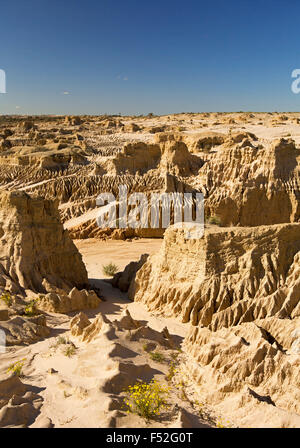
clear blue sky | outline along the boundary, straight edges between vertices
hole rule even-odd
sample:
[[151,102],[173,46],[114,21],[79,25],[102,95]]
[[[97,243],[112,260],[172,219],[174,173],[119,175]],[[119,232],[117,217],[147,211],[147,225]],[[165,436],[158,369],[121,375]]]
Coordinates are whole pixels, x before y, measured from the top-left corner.
[[126,0],[13,0],[0,4],[0,69],[7,71],[7,94],[0,94],[0,113],[23,113],[92,114],[111,113],[136,114],[152,112],[159,114],[187,111],[237,111],[241,110],[272,111],[300,111],[300,96],[291,92],[291,71],[300,67],[300,40],[299,36],[300,0],[185,0]]

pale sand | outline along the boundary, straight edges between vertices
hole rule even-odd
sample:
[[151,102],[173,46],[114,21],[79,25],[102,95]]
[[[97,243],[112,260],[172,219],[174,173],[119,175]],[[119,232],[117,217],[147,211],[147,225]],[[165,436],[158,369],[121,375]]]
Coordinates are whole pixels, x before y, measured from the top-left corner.
[[[116,331],[117,339],[113,338],[110,331],[100,333],[91,343],[81,342],[77,338],[70,335],[69,327],[71,316],[52,314],[48,314],[48,323],[52,330],[50,338],[27,347],[10,347],[1,358],[0,374],[4,372],[11,363],[21,359],[26,358],[23,370],[25,376],[21,379],[28,387],[43,398],[39,416],[31,427],[48,426],[50,421],[56,427],[210,427],[217,418],[211,409],[206,409],[204,418],[200,417],[199,409],[194,402],[195,392],[193,386],[188,384],[188,380],[176,387],[173,384],[168,397],[169,408],[156,420],[149,423],[134,414],[127,414],[123,406],[123,386],[138,379],[149,381],[152,377],[165,385],[172,354],[176,353],[179,359],[185,355],[177,351],[188,329],[188,324],[183,324],[175,319],[169,319],[150,314],[142,304],[129,302],[127,295],[112,287],[103,277],[101,270],[102,264],[111,261],[117,263],[122,270],[128,262],[139,259],[142,253],[154,253],[159,247],[163,240],[135,240],[131,242],[115,241],[106,242],[94,240],[85,240],[76,242],[86,264],[91,282],[100,287],[105,301],[95,310],[85,312],[91,320],[100,312],[111,320],[119,320],[124,309],[128,308],[133,318],[144,321],[150,328],[148,338],[135,341],[128,340],[128,331]],[[63,346],[54,349],[57,336],[63,336],[74,342],[77,348],[75,354],[69,358],[62,353]],[[175,344],[173,349],[164,347],[158,343],[160,333],[166,325]],[[157,345],[153,349],[164,356],[164,362],[154,362],[144,348],[145,342],[153,342]],[[125,368],[126,374],[120,373]],[[48,369],[54,369],[51,374]]]
[[139,260],[140,256],[145,253],[152,254],[158,251],[162,243],[163,239],[138,239],[130,241],[112,240],[105,241],[96,239],[87,239],[83,240],[74,240],[75,244],[82,255],[83,259],[88,271],[90,282],[92,282],[96,279],[108,278],[102,273],[102,266],[111,262],[117,265],[120,271],[123,271],[126,265],[132,261],[136,261]]

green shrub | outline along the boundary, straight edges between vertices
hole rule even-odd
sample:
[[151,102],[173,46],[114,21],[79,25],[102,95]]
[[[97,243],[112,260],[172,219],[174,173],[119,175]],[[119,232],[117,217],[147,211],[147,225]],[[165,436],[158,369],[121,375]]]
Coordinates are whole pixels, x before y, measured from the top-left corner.
[[106,265],[103,265],[102,269],[103,273],[107,276],[113,276],[118,272],[119,268],[114,263],[110,263]]
[[28,316],[33,316],[37,314],[38,312],[36,306],[36,301],[34,298],[25,308],[25,315]]
[[157,352],[150,352],[149,355],[152,360],[158,362],[164,362],[165,358],[164,357],[161,353]]
[[4,301],[5,303],[8,307],[12,305],[13,301],[13,299],[10,293],[8,292],[4,292],[3,294],[2,292],[2,296],[1,294],[0,300]]
[[149,383],[143,382],[138,382],[133,386],[129,386],[126,392],[126,396],[124,400],[125,403],[128,408],[128,412],[131,412],[141,416],[147,420],[153,419],[160,414],[162,409],[167,407],[165,396],[169,391],[169,387],[160,384],[153,380]]
[[55,343],[52,344],[50,348],[56,349],[61,345],[65,345],[69,344],[69,340],[62,336],[60,336],[56,338]]
[[56,345],[67,344],[68,342],[68,341],[65,337],[61,336],[59,336],[56,341],[57,341],[56,344]]
[[68,345],[70,346],[67,346],[64,352],[64,355],[68,357],[70,357],[74,355],[76,350],[76,348],[72,345]]
[[210,224],[218,225],[219,226],[221,225],[221,221],[219,217],[217,216],[210,216],[207,221]]
[[174,361],[171,361],[170,365],[169,363],[169,370],[167,375],[166,376],[167,381],[170,382],[173,378],[177,371],[177,363],[174,359]]
[[22,369],[24,364],[23,360],[24,362],[26,358],[23,359],[12,364],[8,367],[7,372],[8,373],[12,373],[17,376],[22,376]]

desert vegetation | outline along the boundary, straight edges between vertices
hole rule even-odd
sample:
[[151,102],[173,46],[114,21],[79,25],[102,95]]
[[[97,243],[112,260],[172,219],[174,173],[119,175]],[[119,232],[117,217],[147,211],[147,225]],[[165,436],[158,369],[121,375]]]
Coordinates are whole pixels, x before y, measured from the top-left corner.
[[108,276],[112,277],[118,272],[118,268],[114,263],[110,262],[109,264],[103,266],[102,270],[105,275]]
[[147,420],[153,419],[161,414],[162,410],[167,407],[166,395],[169,390],[169,388],[160,384],[155,381],[151,381],[153,382],[147,383],[139,382],[132,386],[129,386],[126,392],[125,403],[128,408],[128,412],[136,413]]

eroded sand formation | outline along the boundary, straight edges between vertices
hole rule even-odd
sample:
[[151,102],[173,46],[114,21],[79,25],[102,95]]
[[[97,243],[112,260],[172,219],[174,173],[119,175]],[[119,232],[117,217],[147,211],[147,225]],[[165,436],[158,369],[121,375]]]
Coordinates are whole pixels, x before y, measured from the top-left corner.
[[75,286],[83,287],[87,285],[88,280],[86,270],[79,253],[69,236],[68,232],[64,230],[59,218],[57,206],[53,201],[31,196],[22,191],[0,191],[1,253],[1,274],[0,283],[2,287],[14,293],[30,290],[43,293],[56,288],[67,290]]
[[[31,197],[23,191],[4,191],[0,191],[0,209],[1,237],[0,286],[2,298],[0,305],[0,329],[6,333],[6,345],[16,345],[33,342],[50,334],[44,314],[37,314],[42,310],[63,313],[85,308],[97,307],[101,301],[94,292],[82,288],[89,288],[87,272],[79,252],[60,221],[56,202],[36,197]],[[35,312],[31,309],[33,300]]]
[[[255,426],[300,427],[299,392],[300,342],[299,267],[300,245],[299,202],[300,114],[210,113],[204,114],[181,114],[162,117],[0,117],[0,214],[1,234],[0,287],[1,291],[0,328],[6,335],[7,351],[0,355],[0,426],[60,427],[93,426],[103,427],[150,426],[158,427]],[[198,192],[204,193],[206,222],[204,238],[186,240],[184,231],[175,227],[152,229],[102,229],[97,226],[96,197],[103,192],[113,193],[118,201],[118,185],[126,185],[128,193]],[[139,416],[123,411],[124,388],[138,380],[149,381],[153,378],[170,385],[169,406],[158,419],[148,423]],[[95,267],[94,258],[104,252],[106,263],[111,239],[128,247],[128,266],[113,278],[111,286],[101,278],[101,266]],[[156,252],[139,247],[137,238],[163,238],[162,247]],[[8,367],[23,359],[23,378],[7,372]],[[71,237],[82,252],[88,271]],[[160,361],[152,355],[159,351]]]
[[300,337],[299,264],[300,224],[282,224],[278,225],[247,228],[225,228],[213,227],[206,229],[204,239],[190,240],[184,239],[184,230],[173,228],[167,229],[161,251],[148,258],[133,277],[129,286],[129,294],[135,300],[144,302],[150,310],[168,316],[180,316],[184,322],[190,321],[193,326],[184,341],[184,350],[187,355],[185,370],[191,374],[199,387],[199,392],[206,403],[214,404],[231,418],[238,416],[240,423],[248,425],[257,418],[261,424],[267,425],[269,420],[286,425],[294,419],[299,425],[299,349]]

